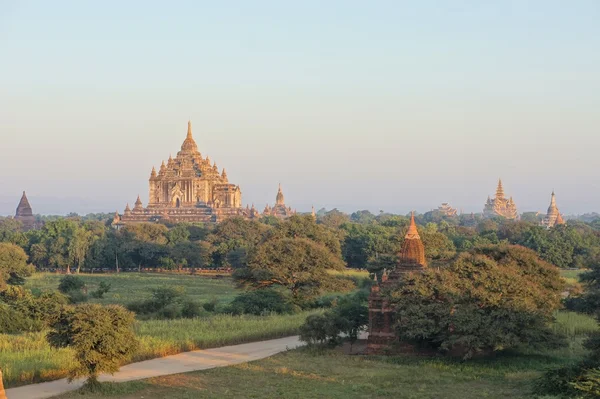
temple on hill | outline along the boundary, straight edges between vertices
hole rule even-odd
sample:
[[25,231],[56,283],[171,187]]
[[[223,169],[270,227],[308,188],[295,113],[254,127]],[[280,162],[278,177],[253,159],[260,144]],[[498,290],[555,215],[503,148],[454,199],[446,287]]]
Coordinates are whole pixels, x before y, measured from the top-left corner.
[[406,273],[421,273],[426,269],[427,265],[425,255],[424,246],[419,235],[413,214],[411,217],[410,225],[405,237],[398,264],[390,273],[385,269],[379,284],[375,274],[375,282],[371,289],[369,300],[369,320],[367,353],[373,354],[385,352],[386,350],[390,349],[393,344],[398,342],[394,326],[395,322],[395,309],[384,296],[382,291],[392,287],[400,281]]
[[511,197],[507,199],[504,192],[503,186],[501,180],[499,180],[496,192],[494,199],[490,199],[489,195],[483,211],[484,217],[503,217],[507,219],[518,219],[518,213],[516,205]]
[[541,224],[547,228],[551,228],[556,225],[560,225],[565,224],[565,222],[556,204],[555,194],[553,190],[551,197],[551,202],[546,215]]
[[153,167],[149,179],[149,203],[144,208],[139,195],[132,209],[127,205],[122,215],[116,214],[113,222],[114,226],[130,223],[158,221],[181,222],[216,222],[234,216],[251,217],[252,209],[242,207],[241,191],[238,185],[230,183],[225,169],[219,170],[216,162],[212,162],[208,156],[203,157],[199,151],[192,134],[192,124],[188,122],[187,136],[175,158],[169,156],[167,163],[163,161],[158,171]]
[[263,216],[273,216],[279,219],[285,219],[291,216],[296,214],[296,211],[291,208],[286,206],[285,201],[284,195],[282,191],[281,184],[279,184],[278,192],[276,196],[276,200],[275,204],[272,208],[267,204],[263,212]]
[[24,190],[19,203],[17,207],[14,219],[22,223],[24,231],[35,229],[37,226],[36,219],[32,212],[32,208],[30,204],[26,195]]

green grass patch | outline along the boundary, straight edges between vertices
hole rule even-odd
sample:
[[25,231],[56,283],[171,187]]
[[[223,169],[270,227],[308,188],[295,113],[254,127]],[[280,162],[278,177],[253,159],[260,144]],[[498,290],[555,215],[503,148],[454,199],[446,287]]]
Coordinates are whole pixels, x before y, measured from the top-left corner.
[[[235,288],[230,277],[215,278],[192,275],[183,275],[160,273],[120,273],[118,274],[79,274],[86,284],[89,293],[96,290],[102,280],[112,285],[110,291],[101,299],[90,298],[90,302],[105,304],[120,304],[124,305],[134,301],[146,299],[150,296],[150,289],[167,286],[181,286],[185,288],[186,295],[191,299],[201,303],[208,302],[216,298],[220,304],[227,304],[242,291]],[[49,291],[58,289],[59,281],[64,275],[48,273],[37,273],[26,280],[26,288],[36,291]]]
[[560,311],[555,314],[555,318],[556,320],[552,327],[557,332],[565,335],[569,337],[577,337],[584,336],[590,333],[598,330],[598,322],[591,316],[569,311]]
[[561,270],[560,272],[561,276],[567,279],[575,279],[573,280],[579,281],[579,276],[583,273],[587,272],[587,270]]

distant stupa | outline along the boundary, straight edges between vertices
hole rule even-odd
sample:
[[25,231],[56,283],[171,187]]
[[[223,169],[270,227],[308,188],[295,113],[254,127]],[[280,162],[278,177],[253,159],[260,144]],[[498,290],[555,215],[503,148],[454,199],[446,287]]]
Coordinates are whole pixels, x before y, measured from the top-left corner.
[[36,220],[33,214],[32,208],[30,204],[24,190],[21,199],[16,210],[14,219],[22,223],[24,231],[30,230],[36,228]]

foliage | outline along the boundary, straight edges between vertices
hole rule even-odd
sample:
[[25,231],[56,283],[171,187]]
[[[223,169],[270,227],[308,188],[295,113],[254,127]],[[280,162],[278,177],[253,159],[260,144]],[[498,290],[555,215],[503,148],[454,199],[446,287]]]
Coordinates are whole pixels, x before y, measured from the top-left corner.
[[295,309],[290,300],[285,295],[278,291],[273,289],[264,289],[262,290],[252,291],[241,294],[234,299],[225,312],[236,315],[245,314],[257,315],[262,315],[274,313],[279,314],[286,314],[293,313]]
[[63,293],[66,294],[73,291],[82,290],[86,287],[85,283],[82,278],[72,275],[67,275],[62,277],[58,286],[58,290]]
[[97,289],[91,293],[91,297],[101,299],[103,298],[105,294],[109,292],[111,288],[111,284],[107,282],[103,281],[101,281]]
[[300,329],[300,339],[310,345],[327,343],[333,346],[342,340],[342,335],[353,344],[358,338],[359,333],[365,329],[369,319],[367,304],[367,295],[360,291],[353,295],[341,298],[335,307],[321,315],[317,315],[309,316],[304,324]]
[[104,307],[97,304],[86,304],[71,308],[64,309],[57,321],[52,326],[53,330],[48,334],[48,340],[51,346],[57,348],[64,348],[68,347],[74,349],[77,365],[69,373],[69,378],[86,377],[88,385],[92,386],[97,383],[97,378],[100,373],[113,373],[118,371],[120,364],[134,354],[137,347],[137,342],[133,329],[134,315],[118,305],[111,305]]
[[0,242],[0,290],[6,287],[7,284],[18,284],[20,285],[24,283],[24,278],[31,275],[33,271],[33,267],[27,263],[27,255],[21,247],[11,243]]
[[560,305],[562,282],[557,270],[550,265],[536,258],[532,251],[517,247],[483,247],[470,253],[463,253],[447,268],[409,275],[397,286],[387,293],[397,308],[396,327],[401,339],[429,346],[467,358],[476,354],[524,346],[553,346],[561,344],[561,338],[548,327],[553,313]]
[[297,302],[312,298],[327,290],[332,291],[340,285],[340,280],[328,275],[327,270],[343,270],[343,262],[325,247],[305,238],[281,238],[267,241],[258,246],[250,257],[247,268],[237,270],[233,276],[240,286],[257,289],[278,286],[289,290],[293,298]]

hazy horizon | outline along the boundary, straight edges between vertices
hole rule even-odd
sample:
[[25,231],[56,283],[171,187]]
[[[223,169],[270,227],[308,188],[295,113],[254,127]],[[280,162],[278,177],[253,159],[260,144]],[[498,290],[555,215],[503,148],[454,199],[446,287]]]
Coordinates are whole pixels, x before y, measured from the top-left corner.
[[190,118],[199,151],[227,169],[229,181],[241,186],[243,204],[254,204],[261,210],[274,201],[280,181],[289,206],[300,211],[337,208],[348,212],[363,209],[400,213],[429,211],[445,201],[465,212],[481,212],[487,196],[494,194],[499,176],[521,212],[547,210],[554,189],[560,211],[566,215],[600,211],[599,157],[600,89],[600,2],[581,0],[566,5],[560,1],[453,2],[342,1],[289,3],[270,1],[218,3],[208,2],[55,2],[29,1],[0,3],[0,51],[5,62],[0,63],[0,177],[0,215],[12,215],[25,189],[35,213],[54,214],[121,211],[139,195],[147,204],[149,171],[180,149]]

